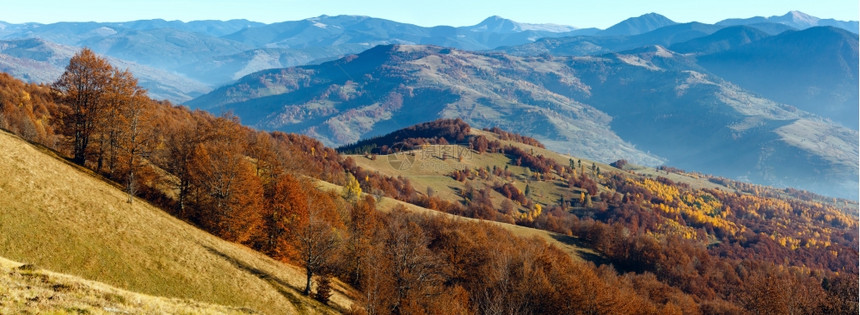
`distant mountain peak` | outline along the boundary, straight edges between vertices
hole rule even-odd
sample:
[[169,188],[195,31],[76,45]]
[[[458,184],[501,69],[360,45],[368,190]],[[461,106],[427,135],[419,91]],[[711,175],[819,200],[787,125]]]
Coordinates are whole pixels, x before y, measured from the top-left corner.
[[521,31],[520,24],[512,20],[503,18],[503,17],[497,15],[493,15],[485,19],[481,22],[470,29],[473,31],[486,31],[502,33],[509,32],[517,32]]
[[625,36],[636,35],[648,32],[667,26],[678,24],[662,15],[652,12],[636,17],[629,18],[599,33],[600,35],[607,36]]
[[639,16],[639,18],[647,17],[652,18],[658,18],[669,19],[664,16],[655,12],[650,12]]
[[485,19],[475,26],[468,27],[471,31],[476,32],[488,31],[498,33],[508,33],[530,31],[539,31],[557,33],[569,32],[577,29],[571,26],[547,23],[535,24],[517,22],[497,15],[493,15]]
[[782,17],[788,17],[796,21],[805,21],[811,23],[817,23],[820,19],[802,12],[801,11],[793,10],[794,11],[790,11],[785,15]]
[[780,17],[773,16],[768,19],[770,20],[789,25],[799,28],[806,28],[811,27],[818,26],[820,19],[816,17],[809,15],[799,11],[791,11]]

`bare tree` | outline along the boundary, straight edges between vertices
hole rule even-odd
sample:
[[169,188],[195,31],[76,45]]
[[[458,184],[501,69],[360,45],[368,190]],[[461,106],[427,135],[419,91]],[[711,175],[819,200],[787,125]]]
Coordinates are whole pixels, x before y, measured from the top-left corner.
[[330,264],[340,242],[339,235],[329,223],[319,218],[315,215],[315,211],[311,207],[308,223],[300,228],[296,236],[300,261],[306,270],[306,285],[304,291],[304,295],[310,295],[311,291],[311,282],[313,275],[320,273]]
[[390,311],[395,314],[404,313],[409,313],[409,309],[426,302],[427,298],[439,294],[444,279],[441,273],[442,263],[428,248],[429,240],[419,225],[410,220],[408,216],[399,212],[388,225],[384,249],[384,254],[390,262],[390,272],[393,279],[393,304]]

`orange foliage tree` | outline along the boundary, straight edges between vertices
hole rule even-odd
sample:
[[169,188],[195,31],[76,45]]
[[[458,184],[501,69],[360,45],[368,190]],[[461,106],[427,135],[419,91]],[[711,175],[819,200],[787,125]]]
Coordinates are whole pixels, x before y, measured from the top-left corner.
[[260,250],[272,257],[283,261],[298,255],[291,238],[299,228],[308,224],[309,208],[308,197],[304,189],[307,184],[300,181],[292,175],[286,174],[278,178],[266,192],[266,199],[268,203],[263,211],[263,239],[258,241]]
[[200,213],[196,218],[200,224],[216,234],[228,240],[239,242],[249,241],[261,224],[261,210],[263,195],[263,189],[260,180],[255,174],[253,164],[243,155],[245,138],[241,137],[241,130],[236,121],[226,118],[217,118],[211,128],[213,129],[203,131],[212,135],[207,141],[198,144],[194,149],[190,172],[195,193],[195,202]]
[[72,57],[62,76],[53,85],[60,93],[60,101],[64,106],[60,117],[63,122],[61,132],[71,140],[73,156],[72,161],[80,165],[84,164],[87,157],[91,136],[95,134],[102,121],[108,117],[108,112],[104,110],[106,106],[105,100],[107,88],[110,83],[113,72],[113,68],[105,59],[98,56],[89,49],[85,48]]

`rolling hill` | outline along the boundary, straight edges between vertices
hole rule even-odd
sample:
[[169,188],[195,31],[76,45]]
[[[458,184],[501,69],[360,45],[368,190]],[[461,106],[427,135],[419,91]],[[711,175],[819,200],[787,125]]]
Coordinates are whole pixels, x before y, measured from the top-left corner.
[[348,15],[330,16],[322,16],[296,21],[279,22],[259,27],[245,29],[222,38],[257,47],[275,47],[299,49],[313,47],[327,47],[345,45],[363,45],[367,48],[381,44],[433,44],[473,50],[490,49],[500,46],[527,42],[534,38],[560,36],[593,32],[587,29],[581,31],[573,27],[548,24],[525,24],[495,16],[490,17],[473,26],[453,27],[447,26],[425,27],[383,19],[364,16],[352,16]]
[[[336,308],[329,308],[307,298],[300,293],[304,272],[296,267],[283,264],[242,246],[226,242],[187,224],[140,200],[132,204],[126,202],[127,197],[120,189],[87,171],[67,163],[46,149],[28,143],[5,132],[0,132],[0,173],[5,174],[0,180],[0,256],[46,269],[100,282],[123,289],[155,296],[192,300],[275,314],[304,312],[331,313],[349,308],[351,299],[337,292],[333,297]],[[347,287],[338,292],[351,292]]]
[[[568,215],[575,215],[583,221],[598,220],[628,224],[634,227],[616,230],[618,238],[631,239],[636,226],[642,226],[645,219],[625,214],[623,209],[640,204],[650,205],[644,213],[662,215],[668,222],[657,224],[654,233],[679,234],[700,240],[701,247],[707,246],[712,254],[724,258],[734,249],[747,248],[750,255],[743,259],[758,259],[779,251],[747,238],[777,239],[789,255],[824,258],[827,254],[802,254],[806,245],[779,240],[794,232],[778,231],[783,224],[792,226],[793,231],[818,230],[831,224],[825,221],[842,217],[847,221],[832,226],[838,237],[853,238],[857,215],[857,201],[836,199],[788,189],[778,189],[747,184],[699,173],[689,173],[670,168],[657,169],[628,164],[615,163],[608,165],[550,151],[529,140],[510,139],[505,131],[456,128],[455,132],[427,133],[438,126],[447,126],[440,120],[402,129],[380,137],[371,138],[339,149],[343,154],[354,152],[349,157],[366,172],[377,172],[387,176],[408,178],[417,191],[427,191],[427,196],[452,201],[477,213],[483,204],[491,205],[496,220],[567,233],[566,227],[577,225],[555,221]],[[600,264],[612,262],[617,270],[642,270],[643,263],[639,261],[627,264],[619,262],[604,248],[573,228],[576,238],[562,238],[558,240],[581,246],[590,246],[599,256],[579,249],[572,252]],[[854,267],[855,251],[847,249],[837,256],[850,255],[844,262]],[[466,139],[460,144],[440,144],[440,138],[451,140],[461,136]],[[744,209],[759,209],[767,214],[728,212]],[[745,235],[743,241],[727,235],[736,233]],[[647,256],[660,249],[643,249]],[[734,198],[745,200],[744,205],[732,202]],[[556,165],[544,172],[541,165]],[[627,245],[611,245],[634,251]],[[775,262],[790,265],[782,257]],[[829,217],[822,221],[811,217]],[[705,215],[694,215],[698,211],[704,211]],[[810,219],[802,219],[793,215],[806,216]],[[811,206],[817,210],[802,210]],[[588,185],[591,178],[596,186]],[[691,289],[699,290],[704,284]]]
[[108,36],[88,38],[76,43],[76,46],[88,47],[98,53],[120,59],[127,60],[162,69],[174,69],[183,65],[218,56],[235,54],[252,48],[253,47],[232,41],[193,32],[187,32],[174,29],[153,29],[151,30],[133,30],[121,31]]
[[[434,122],[430,122],[407,127],[382,136],[370,138],[337,149],[342,153],[351,158],[364,169],[393,177],[404,177],[409,179],[418,191],[432,191],[432,195],[440,196],[445,200],[457,200],[467,205],[470,201],[463,197],[467,182],[479,188],[484,187],[491,189],[501,181],[511,182],[523,192],[528,184],[534,193],[528,199],[549,207],[559,202],[559,196],[564,200],[571,200],[587,189],[579,187],[569,187],[553,172],[544,173],[546,177],[538,180],[533,166],[517,163],[518,155],[508,151],[497,152],[490,149],[477,149],[475,138],[483,138],[490,142],[498,142],[500,148],[515,147],[531,155],[540,157],[567,167],[573,161],[577,161],[576,171],[583,170],[592,176],[604,179],[612,177],[633,180],[648,178],[663,177],[681,185],[696,189],[721,190],[738,193],[744,192],[730,181],[718,180],[711,175],[658,168],[653,168],[632,164],[609,164],[557,152],[544,147],[533,139],[519,140],[509,137],[514,135],[499,129],[468,129],[463,141],[457,142],[452,139],[461,136],[456,132],[452,133]],[[491,179],[483,178],[480,170],[508,170],[510,174],[485,175]],[[501,203],[505,198],[500,191],[491,191],[493,203]],[[458,180],[455,175],[457,171],[470,170],[467,180]],[[616,190],[612,186],[601,183],[598,187],[598,192]],[[857,206],[853,203],[845,208],[847,213],[856,216]],[[425,140],[434,139],[438,142],[439,138],[445,138],[449,144],[431,144]],[[819,202],[832,203],[832,198],[822,197]],[[595,167],[602,170],[603,176],[594,175]],[[787,200],[795,197],[782,195]],[[584,210],[575,207],[570,211]],[[525,207],[518,210],[529,210]]]
[[[686,42],[686,46],[682,46],[685,52],[703,52],[713,49],[709,45],[712,40],[711,35],[725,29],[734,28],[694,22],[689,23],[674,24],[636,35],[614,36],[582,36],[543,38],[533,42],[516,46],[500,47],[494,50],[506,53],[523,56],[546,54],[558,56],[579,56],[598,55],[635,49],[650,46],[658,45],[666,47],[672,47]],[[769,35],[770,28],[779,24],[758,24],[747,27]],[[791,29],[786,27],[778,29],[783,30]]]
[[[521,57],[492,53],[474,53],[430,46],[381,46],[357,55],[319,65],[266,71],[253,74],[187,104],[215,112],[232,111],[241,117],[244,123],[263,129],[306,133],[330,145],[344,145],[366,137],[379,135],[432,118],[462,118],[478,128],[497,126],[537,138],[552,149],[608,163],[621,158],[647,165],[667,164],[684,168],[774,185],[799,187],[837,196],[854,196],[856,189],[856,131],[837,126],[808,113],[758,97],[699,68],[692,57],[678,54],[659,46],[597,57]],[[824,150],[808,144],[819,143],[826,138]]]

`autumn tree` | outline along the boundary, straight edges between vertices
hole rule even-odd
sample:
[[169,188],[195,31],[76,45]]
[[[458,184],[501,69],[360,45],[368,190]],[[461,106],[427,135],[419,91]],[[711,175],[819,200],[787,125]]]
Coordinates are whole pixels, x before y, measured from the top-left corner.
[[194,115],[186,110],[177,110],[163,127],[163,147],[159,161],[161,166],[175,176],[177,180],[171,181],[177,192],[175,211],[180,218],[189,219],[188,207],[192,190],[192,168],[195,156],[195,147],[201,143],[207,137],[199,126],[204,125],[202,114]]
[[619,169],[624,169],[624,167],[628,164],[627,160],[623,159],[620,159],[610,164],[612,166]]
[[352,173],[347,173],[347,180],[342,192],[342,197],[348,201],[353,202],[357,200],[361,197],[362,190],[358,181]]
[[[146,91],[137,85],[137,81],[128,70],[122,71],[116,70],[113,75],[109,87],[108,99],[112,102],[108,107],[114,110],[110,113],[115,117],[109,119],[112,123],[106,127],[107,133],[102,137],[108,139],[110,153],[108,157],[108,168],[112,175],[116,169],[119,158],[124,158],[124,170],[126,181],[126,189],[131,203],[137,189],[136,179],[137,171],[141,166],[144,158],[148,157],[151,142],[154,137],[151,126],[144,126],[151,120],[151,114],[146,113],[150,101],[146,96]],[[97,165],[101,165],[102,156],[99,156]]]
[[395,314],[408,313],[427,301],[428,297],[438,294],[444,279],[440,271],[443,267],[442,263],[428,248],[430,240],[419,225],[402,212],[398,212],[387,225],[383,256],[390,261],[390,274],[392,278],[394,299],[390,311]]
[[137,85],[137,81],[128,70],[124,71],[113,69],[103,93],[101,111],[102,119],[98,120],[91,141],[95,146],[95,171],[104,172],[103,167],[107,161],[108,174],[113,177],[117,169],[116,165],[119,158],[120,140],[127,130],[126,121],[123,116],[134,100],[138,90],[143,91]]
[[825,278],[822,284],[823,289],[827,292],[827,299],[823,305],[822,312],[830,314],[857,314],[860,309],[858,306],[858,282],[856,276],[852,276],[848,274],[842,274],[833,278]]
[[284,171],[282,165],[275,141],[269,133],[260,131],[249,133],[247,144],[248,142],[247,155],[255,160],[256,175],[263,181],[264,185],[268,185],[273,180],[279,176]]
[[0,127],[18,135],[27,140],[39,142],[48,147],[55,148],[55,131],[56,127],[52,122],[53,116],[57,111],[57,106],[53,101],[54,97],[51,89],[42,85],[26,84],[5,73],[0,73]]
[[249,241],[261,224],[261,210],[263,195],[262,183],[255,174],[254,167],[244,154],[244,136],[243,131],[234,117],[217,118],[209,131],[204,131],[213,134],[208,141],[202,142],[194,148],[194,158],[191,164],[192,183],[195,188],[195,202],[200,212],[197,221],[215,234],[230,241],[243,242]]
[[318,277],[317,283],[318,283],[316,292],[313,298],[324,304],[327,304],[331,295],[332,295],[331,279],[328,274],[323,274]]
[[374,234],[378,226],[375,199],[369,195],[358,201],[350,207],[349,216],[346,223],[347,229],[347,236],[344,246],[344,264],[346,278],[349,282],[357,286],[363,286],[364,282],[362,276],[365,272],[365,266],[369,264],[369,253],[372,246],[371,242]]
[[802,271],[798,270],[786,270],[780,267],[765,267],[752,274],[745,282],[745,287],[741,292],[741,300],[747,309],[758,314],[812,314],[823,304],[824,293],[820,285]]
[[266,191],[266,197],[267,203],[266,208],[263,212],[263,239],[258,240],[257,248],[275,259],[284,260],[297,255],[296,248],[291,239],[300,227],[307,226],[309,214],[308,208],[309,204],[307,194],[304,189],[304,183],[291,174],[285,174],[277,179]]
[[62,127],[62,133],[72,140],[73,162],[80,165],[84,164],[86,160],[91,137],[95,133],[96,129],[107,114],[104,110],[106,93],[113,73],[113,68],[105,59],[98,56],[87,47],[72,57],[64,72],[52,86],[60,93],[60,102],[66,106],[65,110],[61,113]]
[[307,224],[299,228],[296,235],[300,262],[305,268],[306,272],[306,285],[304,289],[304,295],[311,295],[311,280],[314,275],[324,271],[330,264],[340,241],[339,235],[331,224],[319,217],[317,209],[311,209]]

